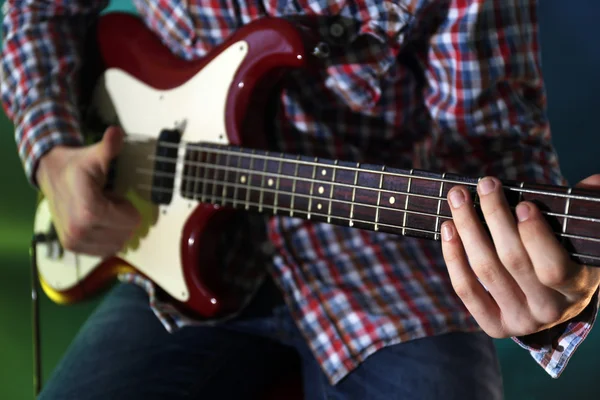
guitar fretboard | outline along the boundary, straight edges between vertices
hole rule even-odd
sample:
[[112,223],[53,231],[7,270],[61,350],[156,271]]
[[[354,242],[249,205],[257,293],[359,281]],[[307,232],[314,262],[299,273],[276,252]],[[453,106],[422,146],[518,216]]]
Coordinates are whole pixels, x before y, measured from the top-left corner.
[[[208,203],[256,212],[294,217],[344,226],[434,240],[439,240],[441,224],[452,217],[446,198],[448,191],[457,184],[466,185],[474,199],[475,207],[483,222],[476,190],[477,179],[451,174],[439,174],[426,171],[389,168],[380,165],[362,164],[209,144],[188,145],[185,155],[182,180],[179,190],[182,197]],[[535,202],[541,209],[557,237],[577,261],[590,265],[600,265],[600,199],[597,192],[581,189],[503,181],[504,191],[511,208],[525,200]]]

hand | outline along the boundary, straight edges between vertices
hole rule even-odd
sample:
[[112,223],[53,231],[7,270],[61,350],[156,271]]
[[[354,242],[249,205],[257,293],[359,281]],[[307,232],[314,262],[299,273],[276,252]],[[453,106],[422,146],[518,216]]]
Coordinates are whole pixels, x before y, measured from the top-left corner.
[[59,239],[64,248],[75,252],[104,257],[113,255],[119,251],[135,230],[141,219],[135,207],[125,200],[116,198],[104,192],[110,161],[120,153],[123,142],[123,133],[117,128],[108,128],[101,142],[87,147],[73,148],[58,146],[49,151],[40,161],[36,175],[37,182],[48,203]]
[[[442,224],[442,249],[454,289],[482,329],[493,338],[502,338],[532,334],[552,327],[571,319],[581,313],[590,302],[600,283],[600,268],[583,266],[572,261],[537,207],[532,202],[522,202],[516,207],[517,221],[510,211],[499,180],[495,178],[481,179],[477,189],[485,221],[489,228],[492,237],[486,233],[474,210],[468,191],[462,186],[453,187],[448,194],[453,220]],[[600,175],[595,175],[581,182],[580,186],[600,187]]]

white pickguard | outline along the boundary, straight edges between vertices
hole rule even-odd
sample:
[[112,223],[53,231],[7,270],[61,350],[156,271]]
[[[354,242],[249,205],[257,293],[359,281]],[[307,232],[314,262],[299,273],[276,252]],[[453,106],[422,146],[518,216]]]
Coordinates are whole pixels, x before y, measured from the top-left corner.
[[[149,187],[152,177],[155,143],[161,130],[183,127],[182,142],[207,142],[229,144],[225,128],[225,112],[227,96],[236,72],[248,53],[247,42],[237,42],[225,50],[185,84],[170,90],[156,90],[119,69],[107,70],[95,93],[94,102],[98,107],[103,120],[110,122],[118,122],[130,139],[119,158],[117,169],[117,191],[128,195],[143,213],[148,216],[136,239],[119,255],[155,282],[170,295],[179,301],[186,301],[189,296],[181,264],[180,251],[183,227],[197,204],[180,196],[181,168],[177,168],[173,198],[169,205],[157,207],[149,202]],[[47,245],[40,244],[38,250],[38,270],[48,285],[59,292],[74,286],[93,271],[102,260],[96,258],[67,252],[61,257],[53,256]],[[34,229],[37,233],[47,232],[51,219],[47,205],[43,202],[37,210]]]

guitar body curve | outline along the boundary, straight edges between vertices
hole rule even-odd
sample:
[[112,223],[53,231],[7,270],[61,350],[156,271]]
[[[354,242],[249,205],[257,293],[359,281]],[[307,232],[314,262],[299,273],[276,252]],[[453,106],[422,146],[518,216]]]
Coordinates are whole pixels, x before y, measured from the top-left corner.
[[[203,59],[187,61],[173,55],[139,19],[129,14],[113,13],[100,18],[97,29],[97,44],[103,67],[91,97],[90,108],[103,125],[120,125],[126,134],[126,144],[116,163],[115,191],[131,200],[143,217],[142,227],[120,253],[106,260],[62,250],[57,240],[37,244],[39,278],[45,293],[57,303],[69,303],[84,300],[111,284],[119,273],[135,271],[151,280],[183,311],[205,317],[211,317],[238,306],[214,276],[216,265],[214,241],[220,230],[237,213],[231,209],[217,207],[182,195],[182,188],[174,187],[168,204],[158,204],[151,198],[157,150],[161,145],[162,130],[178,130],[181,143],[208,143],[264,147],[260,133],[267,94],[264,90],[264,83],[274,84],[272,73],[302,66],[304,62],[304,46],[302,38],[290,23],[277,19],[260,20],[243,27]],[[34,229],[36,233],[49,233],[52,221],[47,202],[42,199],[36,212]],[[178,163],[175,173],[175,181],[181,181],[184,168]],[[177,150],[181,155],[186,149],[181,144]]]

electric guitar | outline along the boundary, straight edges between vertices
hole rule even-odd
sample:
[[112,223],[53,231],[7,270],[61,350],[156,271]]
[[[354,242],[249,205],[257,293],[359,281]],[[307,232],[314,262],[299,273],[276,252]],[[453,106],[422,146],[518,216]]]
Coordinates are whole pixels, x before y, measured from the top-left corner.
[[[115,162],[112,190],[127,197],[141,212],[144,222],[135,239],[114,257],[103,259],[70,252],[62,248],[53,230],[47,203],[42,199],[37,208],[34,230],[41,239],[35,246],[40,282],[46,294],[57,303],[68,303],[83,300],[110,284],[121,271],[135,271],[150,279],[181,309],[200,316],[210,317],[236,306],[236,300],[222,283],[215,280],[211,271],[215,265],[214,240],[223,225],[239,211],[296,217],[315,221],[439,241],[441,224],[452,217],[445,198],[451,186],[461,184],[474,189],[478,180],[457,175],[398,169],[261,150],[260,139],[264,101],[259,100],[278,72],[306,66],[311,53],[306,51],[308,41],[292,23],[279,19],[264,19],[244,26],[203,60],[191,62],[177,58],[133,15],[114,13],[100,17],[95,36],[102,69],[94,83],[87,115],[94,115],[99,130],[114,124],[122,127],[127,136],[123,151]],[[537,203],[574,260],[587,265],[600,266],[600,192],[580,189],[504,181],[504,190],[512,207],[524,199]]]

